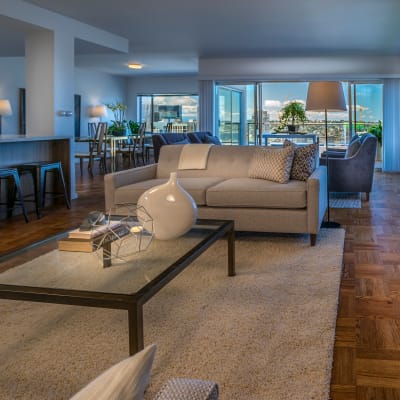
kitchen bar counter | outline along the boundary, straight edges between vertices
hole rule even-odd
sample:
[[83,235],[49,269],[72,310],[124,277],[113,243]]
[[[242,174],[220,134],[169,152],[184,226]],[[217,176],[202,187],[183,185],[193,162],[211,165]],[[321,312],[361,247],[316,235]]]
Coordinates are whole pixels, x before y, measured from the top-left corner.
[[19,135],[0,135],[0,167],[4,168],[14,165],[36,161],[61,161],[68,192],[70,198],[76,198],[74,168],[72,156],[73,146],[72,141],[72,137],[66,136],[56,136],[34,137]]

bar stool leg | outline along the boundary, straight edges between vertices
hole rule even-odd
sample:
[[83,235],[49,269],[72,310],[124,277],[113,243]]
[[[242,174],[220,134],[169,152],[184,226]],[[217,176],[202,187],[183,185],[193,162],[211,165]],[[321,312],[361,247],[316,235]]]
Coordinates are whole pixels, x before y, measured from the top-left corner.
[[71,207],[70,202],[68,197],[66,185],[63,173],[61,166],[61,163],[58,170],[59,174],[59,175],[63,189],[64,198],[68,209],[72,208]]
[[[18,195],[19,202],[22,209],[25,221],[25,222],[29,222],[29,221],[25,207],[23,198],[23,194],[21,189],[21,185],[18,173],[16,172],[15,176],[14,174],[15,186],[15,190]],[[13,198],[13,207],[14,205],[15,199],[15,195]]]

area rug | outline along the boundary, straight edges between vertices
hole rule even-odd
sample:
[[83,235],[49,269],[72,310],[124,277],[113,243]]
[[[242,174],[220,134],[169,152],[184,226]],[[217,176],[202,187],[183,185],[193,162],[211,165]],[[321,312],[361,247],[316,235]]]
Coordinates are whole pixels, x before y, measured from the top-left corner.
[[330,207],[333,208],[361,208],[361,194],[359,193],[355,193],[351,192],[347,193],[347,192],[342,193],[336,192],[331,192],[330,195]]
[[[157,343],[158,348],[146,399],[151,399],[164,382],[170,377],[188,377],[213,380],[219,384],[221,400],[266,400],[303,399],[328,400],[339,286],[341,274],[344,234],[342,229],[327,230],[322,228],[315,247],[309,247],[309,237],[305,235],[241,235],[236,240],[236,277],[226,276],[226,242],[220,240],[144,306],[145,344]],[[127,356],[127,314],[123,311],[0,300],[0,396],[1,400],[30,399],[68,399],[84,385],[107,368]]]

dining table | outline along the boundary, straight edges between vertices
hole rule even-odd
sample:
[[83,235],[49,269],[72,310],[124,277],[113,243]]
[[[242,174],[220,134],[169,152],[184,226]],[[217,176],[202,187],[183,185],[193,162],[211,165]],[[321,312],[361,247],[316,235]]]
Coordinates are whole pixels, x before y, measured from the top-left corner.
[[[108,149],[110,158],[110,171],[115,172],[117,168],[116,167],[117,163],[116,158],[118,146],[122,145],[125,141],[125,143],[135,139],[136,135],[128,135],[120,136],[106,135],[104,140],[106,144],[110,144]],[[92,145],[93,147],[97,143],[97,139],[93,137],[87,136],[82,137],[76,137],[74,141],[77,143],[89,143],[89,153]]]

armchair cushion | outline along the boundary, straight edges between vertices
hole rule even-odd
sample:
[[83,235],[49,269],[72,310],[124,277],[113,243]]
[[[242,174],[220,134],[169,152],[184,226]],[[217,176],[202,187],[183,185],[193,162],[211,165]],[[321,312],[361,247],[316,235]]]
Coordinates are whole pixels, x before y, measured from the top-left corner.
[[345,154],[345,158],[349,158],[353,156],[357,153],[361,146],[361,142],[360,139],[356,139],[358,140],[352,140],[354,141],[350,142]]

